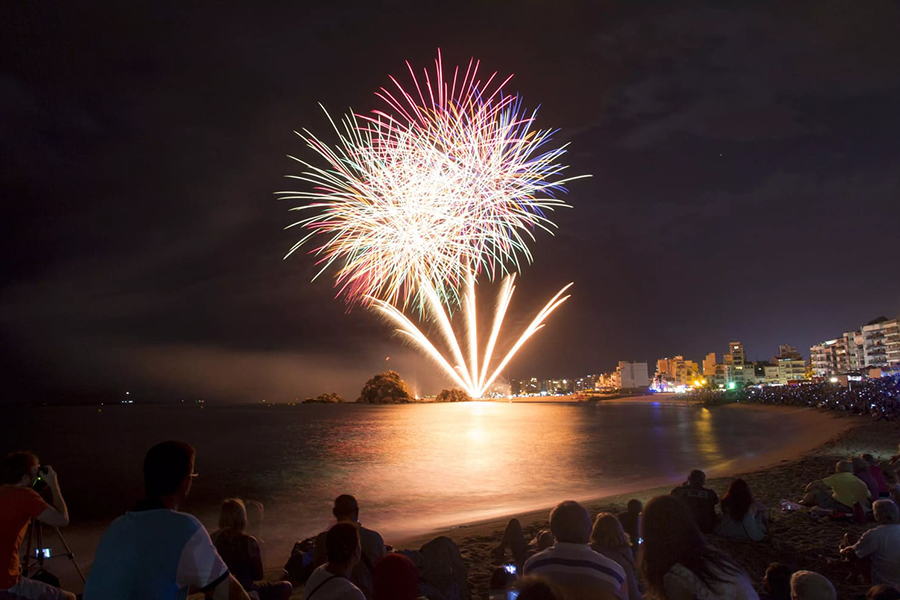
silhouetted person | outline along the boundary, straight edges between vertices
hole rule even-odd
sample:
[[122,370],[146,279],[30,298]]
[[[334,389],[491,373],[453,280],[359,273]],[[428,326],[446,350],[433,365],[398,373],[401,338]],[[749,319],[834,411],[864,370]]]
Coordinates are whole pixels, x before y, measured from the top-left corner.
[[[61,493],[55,471],[49,466],[41,467],[37,456],[29,452],[20,451],[9,454],[0,461],[0,555],[5,563],[0,569],[0,591],[6,591],[18,598],[33,600],[75,600],[75,595],[39,581],[21,577],[19,561],[19,549],[30,523],[34,520],[55,527],[65,527],[69,521],[68,509]],[[52,507],[33,488],[38,477],[46,483],[52,497]]]
[[716,524],[716,513],[715,508],[719,501],[717,494],[712,490],[704,487],[706,480],[705,472],[698,470],[692,470],[684,484],[673,490],[670,494],[681,499],[689,509],[693,516],[695,521],[703,533],[712,533]]
[[256,538],[244,532],[248,522],[246,506],[242,500],[235,498],[223,500],[219,517],[219,529],[211,535],[214,545],[233,576],[239,581],[246,591],[255,591],[261,600],[286,600],[291,596],[292,586],[288,581],[267,582],[263,580],[265,575],[260,546]]
[[767,568],[764,579],[763,586],[764,594],[760,596],[760,600],[791,600],[790,580],[793,573],[793,569],[781,563],[773,562]]
[[[352,523],[358,528],[361,551],[360,561],[356,564],[350,576],[350,580],[362,591],[368,600],[372,599],[372,581],[375,565],[385,554],[385,546],[382,536],[375,531],[361,526],[359,518],[359,506],[355,496],[345,494],[338,496],[335,500],[332,512],[338,523]],[[317,536],[314,549],[314,565],[321,565],[325,560],[325,537],[327,532],[323,532]]]
[[642,571],[650,591],[656,596],[666,598],[728,598],[732,600],[754,600],[758,597],[746,575],[729,556],[710,545],[698,528],[687,505],[673,495],[655,497],[644,507],[641,520],[643,543]]
[[624,530],[629,536],[631,540],[631,545],[633,552],[637,552],[640,538],[639,534],[640,514],[643,508],[641,501],[636,499],[632,499],[627,502],[626,512],[620,513],[617,517],[621,524]]
[[373,600],[415,600],[419,597],[418,592],[418,573],[415,564],[407,557],[401,554],[391,553],[382,558],[375,567],[373,582]]
[[359,563],[361,556],[360,542],[357,526],[348,522],[339,522],[326,532],[324,543],[326,551],[326,563],[315,569],[304,586],[302,600],[365,600],[363,592],[351,582],[349,578],[355,566]]
[[588,598],[599,600],[628,599],[627,579],[624,570],[614,561],[596,552],[589,546],[592,524],[588,513],[578,502],[566,501],[556,506],[550,514],[550,529],[556,541],[554,546],[532,556],[524,564],[523,575],[537,575],[545,578],[558,588],[563,597],[569,600]]
[[834,474],[823,479],[812,482],[807,486],[805,496],[799,503],[809,506],[817,506],[822,508],[845,513],[852,513],[854,504],[858,502],[863,509],[868,508],[871,494],[866,484],[853,474],[853,464],[849,461],[839,461],[836,465]]
[[792,600],[837,600],[837,595],[834,587],[829,579],[818,573],[810,571],[803,570],[793,573],[791,580],[791,596]]
[[734,540],[745,540],[760,541],[764,538],[767,528],[765,506],[755,501],[748,485],[743,479],[738,478],[731,481],[727,490],[721,501],[722,516],[715,528],[716,535]]
[[900,509],[892,500],[883,499],[875,501],[873,508],[875,519],[879,526],[864,532],[855,544],[844,547],[841,551],[842,556],[852,559],[869,559],[871,566],[871,583],[876,584],[884,584],[900,586]]
[[600,513],[595,519],[591,534],[591,548],[602,555],[615,561],[625,571],[628,583],[628,594],[630,600],[644,600],[639,589],[634,560],[629,537],[616,517],[610,513]]
[[229,572],[203,525],[194,516],[179,512],[191,490],[194,473],[195,450],[184,442],[170,441],[155,445],[146,453],[143,468],[146,497],[134,509],[113,522],[101,538],[84,592],[84,600],[180,600],[186,597],[189,588],[195,587],[214,600],[250,600],[242,586]]
[[524,578],[517,583],[516,588],[518,592],[517,600],[562,600],[563,597],[552,584],[544,578],[532,576]]
[[900,600],[900,590],[899,590],[893,586],[887,585],[876,585],[869,589],[866,595],[866,600]]

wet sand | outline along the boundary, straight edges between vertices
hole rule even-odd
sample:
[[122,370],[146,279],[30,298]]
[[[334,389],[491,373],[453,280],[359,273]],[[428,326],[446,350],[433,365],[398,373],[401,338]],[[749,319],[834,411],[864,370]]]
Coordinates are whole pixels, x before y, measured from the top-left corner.
[[[739,476],[747,481],[758,500],[770,507],[771,521],[769,536],[762,542],[736,542],[713,538],[713,542],[733,556],[747,571],[758,588],[768,564],[777,561],[820,572],[832,578],[840,598],[851,598],[866,591],[867,586],[846,584],[847,571],[840,564],[833,564],[838,558],[837,546],[845,532],[861,533],[873,525],[857,525],[845,522],[815,522],[805,512],[783,513],[777,508],[782,499],[797,500],[808,482],[833,473],[835,461],[868,451],[881,460],[895,453],[900,436],[900,423],[872,422],[866,418],[829,413],[808,409],[732,405],[712,410],[760,410],[781,411],[806,421],[809,435],[797,440],[787,440],[777,455],[771,453],[720,467],[707,484],[720,494],[724,493],[731,478]],[[491,570],[500,563],[489,553],[499,542],[508,517],[516,517],[522,522],[528,537],[548,526],[549,506],[539,510],[460,526],[400,541],[389,540],[395,547],[416,549],[438,535],[446,535],[457,543],[469,568],[469,578],[474,598],[486,598]],[[666,484],[583,502],[593,515],[599,512],[623,512],[628,499],[637,498],[645,502],[654,496],[671,492],[673,481]]]

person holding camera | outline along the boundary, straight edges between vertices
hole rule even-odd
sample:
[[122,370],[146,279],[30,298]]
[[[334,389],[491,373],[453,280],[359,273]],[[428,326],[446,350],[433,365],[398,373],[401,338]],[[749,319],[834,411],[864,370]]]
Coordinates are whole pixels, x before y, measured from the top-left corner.
[[[52,527],[66,526],[69,521],[68,509],[61,493],[56,473],[51,466],[40,466],[38,457],[30,452],[19,451],[9,454],[0,461],[0,555],[6,564],[0,567],[0,591],[5,591],[17,597],[32,600],[75,600],[75,595],[42,582],[22,577],[20,572],[19,555],[20,546],[33,518]],[[52,505],[47,503],[33,488],[39,479],[46,483],[50,492]]]

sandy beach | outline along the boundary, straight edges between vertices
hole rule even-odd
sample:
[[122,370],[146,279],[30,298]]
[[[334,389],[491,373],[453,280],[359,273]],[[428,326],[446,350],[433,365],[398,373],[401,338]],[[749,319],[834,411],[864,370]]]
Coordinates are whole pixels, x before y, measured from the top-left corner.
[[[781,499],[798,499],[807,482],[832,474],[836,460],[868,451],[882,460],[895,453],[900,435],[900,424],[889,422],[874,422],[865,418],[809,409],[732,405],[711,410],[763,410],[793,412],[792,416],[806,420],[810,434],[798,440],[787,440],[779,453],[759,455],[750,461],[720,467],[707,484],[722,495],[732,477],[740,476],[747,481],[758,500],[770,507],[771,519],[770,533],[763,542],[735,542],[713,538],[714,543],[732,555],[748,572],[755,584],[760,585],[767,565],[775,561],[786,562],[796,567],[819,571],[833,578],[841,599],[865,592],[867,587],[845,583],[846,570],[832,563],[838,559],[838,543],[847,530],[858,534],[873,525],[857,525],[845,522],[818,523],[804,512],[782,513],[778,508]],[[474,598],[486,598],[491,570],[500,563],[489,553],[499,542],[508,518],[516,517],[523,523],[527,537],[548,526],[549,506],[538,510],[455,527],[404,540],[387,540],[396,548],[418,549],[421,545],[439,535],[444,535],[456,542],[469,569],[469,579]],[[643,501],[672,490],[673,481],[620,494],[583,502],[592,513],[624,511],[628,499],[637,498]]]

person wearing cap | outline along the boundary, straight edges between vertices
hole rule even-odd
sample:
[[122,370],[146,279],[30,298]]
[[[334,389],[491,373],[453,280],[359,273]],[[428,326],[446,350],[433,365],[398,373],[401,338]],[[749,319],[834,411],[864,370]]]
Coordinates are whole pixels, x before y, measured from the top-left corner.
[[712,533],[716,526],[717,521],[715,507],[720,502],[715,491],[704,487],[706,480],[706,474],[700,470],[692,470],[686,482],[672,491],[671,495],[678,497],[685,503],[694,517],[699,529],[706,534]]

